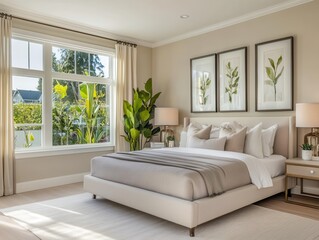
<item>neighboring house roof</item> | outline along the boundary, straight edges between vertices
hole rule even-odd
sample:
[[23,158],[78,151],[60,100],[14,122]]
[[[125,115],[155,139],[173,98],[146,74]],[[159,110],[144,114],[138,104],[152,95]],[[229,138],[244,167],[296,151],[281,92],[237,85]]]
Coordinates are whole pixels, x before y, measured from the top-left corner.
[[23,102],[32,102],[41,101],[42,92],[38,91],[28,90],[22,90],[18,89],[17,91],[16,89],[14,95],[19,94],[23,100]]

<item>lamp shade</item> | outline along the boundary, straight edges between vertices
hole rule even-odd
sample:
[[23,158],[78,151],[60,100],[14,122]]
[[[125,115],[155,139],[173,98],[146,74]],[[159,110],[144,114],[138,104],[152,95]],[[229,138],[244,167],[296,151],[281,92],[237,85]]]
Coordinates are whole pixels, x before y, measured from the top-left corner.
[[311,128],[315,128],[319,127],[319,103],[297,103],[296,106],[296,127]]
[[178,125],[178,109],[176,108],[155,108],[154,121],[154,125],[163,126],[169,126]]

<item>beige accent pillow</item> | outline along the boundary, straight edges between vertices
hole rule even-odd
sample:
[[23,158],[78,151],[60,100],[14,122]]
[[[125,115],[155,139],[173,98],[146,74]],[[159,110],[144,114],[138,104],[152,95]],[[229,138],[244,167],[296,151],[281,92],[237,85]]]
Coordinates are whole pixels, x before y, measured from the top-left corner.
[[249,154],[258,158],[263,158],[262,141],[261,135],[262,129],[262,123],[260,123],[258,124],[247,132],[245,141],[244,152],[247,154]]
[[[212,125],[210,126],[212,126],[211,128],[210,137],[208,138],[219,138],[220,131],[220,127]],[[201,126],[204,128],[208,126],[208,125],[205,124]]]
[[245,140],[246,135],[247,127],[245,127],[240,130],[239,131],[228,136],[227,137],[226,143],[225,146],[225,151],[241,152],[241,154],[244,150]]
[[243,126],[237,122],[235,121],[231,122],[225,122],[221,124],[220,128],[219,137],[222,137],[231,135],[237,132],[243,128]]
[[200,130],[195,134],[192,136],[194,136],[201,139],[208,139],[210,138],[210,134],[212,126],[210,126],[212,125],[208,126]]
[[191,123],[189,126],[187,133],[187,140],[186,147],[189,147],[189,143],[191,138],[195,136],[196,137],[202,139],[209,139],[210,135],[211,127],[212,127],[211,125],[201,129],[197,127],[193,124]]
[[202,139],[195,136],[192,136],[189,140],[189,142],[188,147],[193,148],[200,148],[207,149],[224,151],[225,144],[226,140],[226,137],[221,138],[207,139]]

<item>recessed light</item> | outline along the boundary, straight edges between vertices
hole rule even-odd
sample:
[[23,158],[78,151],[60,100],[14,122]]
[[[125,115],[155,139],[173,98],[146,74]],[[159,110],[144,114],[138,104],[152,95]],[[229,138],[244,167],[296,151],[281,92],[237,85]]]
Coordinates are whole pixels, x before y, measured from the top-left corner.
[[185,19],[189,18],[189,15],[185,14],[183,15],[181,15],[180,18]]

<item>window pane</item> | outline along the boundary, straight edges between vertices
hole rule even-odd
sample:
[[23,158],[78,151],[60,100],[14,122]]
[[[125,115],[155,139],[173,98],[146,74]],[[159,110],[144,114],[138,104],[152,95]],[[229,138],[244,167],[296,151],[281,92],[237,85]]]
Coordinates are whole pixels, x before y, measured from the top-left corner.
[[16,126],[15,129],[15,147],[18,148],[23,148],[40,147],[41,145],[41,126]]
[[89,54],[84,52],[78,52],[77,50],[76,55],[76,73],[81,75],[85,75],[88,76],[89,74]]
[[28,42],[26,41],[14,39],[12,39],[12,67],[23,68],[28,69]]
[[30,42],[30,69],[37,70],[43,70],[43,46],[42,44],[34,43]]
[[74,56],[75,54],[73,50],[55,47],[52,47],[52,70],[58,72],[71,73],[75,73],[75,60]]
[[29,77],[25,77],[13,76],[13,115],[15,124],[23,124],[42,123],[42,79]]
[[106,105],[106,94],[109,94],[105,84],[81,83],[72,81],[60,80],[53,80],[53,107],[52,111],[53,135],[53,145],[64,145],[83,144],[98,143],[110,141],[109,132],[109,110]]
[[109,57],[107,56],[94,54],[90,54],[90,76],[95,76],[109,78]]

